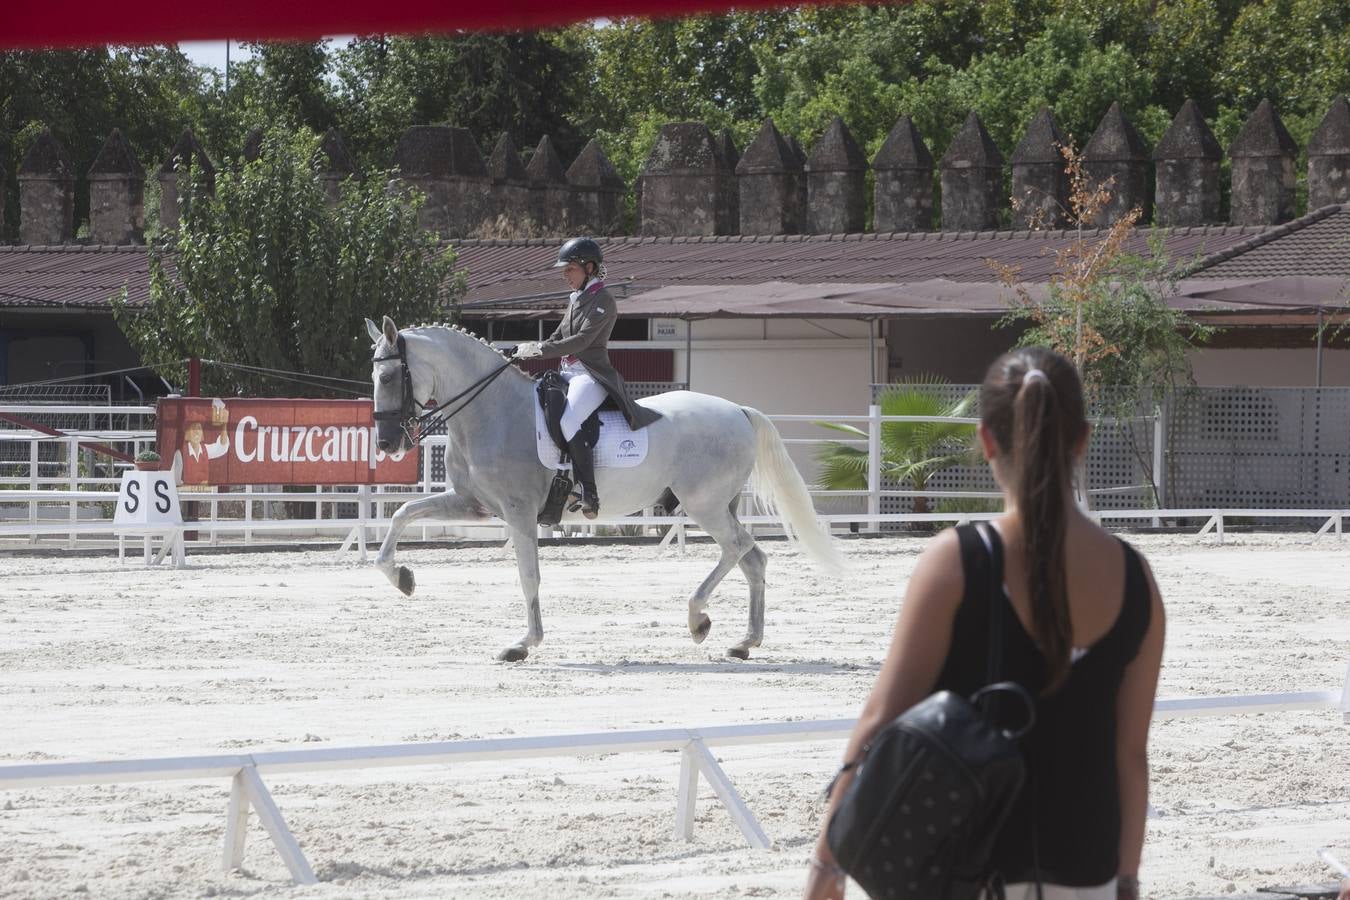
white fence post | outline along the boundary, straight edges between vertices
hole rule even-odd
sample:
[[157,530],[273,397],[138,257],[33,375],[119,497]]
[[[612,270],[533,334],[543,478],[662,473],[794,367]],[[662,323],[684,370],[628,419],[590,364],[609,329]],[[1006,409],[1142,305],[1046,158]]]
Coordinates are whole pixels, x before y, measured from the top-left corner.
[[[749,844],[756,849],[769,849],[772,843],[719,764],[702,740],[696,738],[690,742],[685,752],[690,753],[696,768],[710,784]],[[692,802],[689,819],[692,824]]]
[[[68,459],[68,471],[67,488],[73,495],[78,489],[78,479],[79,453],[78,440],[72,437],[66,440]],[[78,504],[72,501],[68,508],[68,520],[73,525],[78,524]],[[77,533],[73,530],[68,537],[67,545],[68,549],[75,549],[77,541]]]
[[881,449],[881,406],[871,403],[868,408],[868,489],[867,509],[869,517],[868,531],[875,533],[880,531],[880,521],[876,518],[880,513]]
[[238,868],[242,865],[244,857],[249,808],[242,770],[233,776],[227,812],[224,846],[223,869],[228,872]]
[[1342,690],[1340,702],[1340,708],[1342,715],[1342,720],[1344,724],[1350,724],[1350,665],[1348,663],[1346,677]]
[[242,779],[245,796],[258,814],[261,822],[271,837],[294,882],[298,884],[316,884],[317,880],[308,862],[253,765],[249,765],[242,768],[236,778]]
[[[39,469],[39,442],[33,439],[30,443],[29,460],[29,491],[35,491],[39,489],[38,477]],[[29,500],[29,519],[30,525],[34,526],[34,531],[29,540],[29,544],[37,544],[36,526],[38,522],[38,506],[36,500]]]
[[[1163,429],[1164,405],[1160,403],[1155,406],[1155,412],[1153,424],[1153,470],[1154,502],[1155,508],[1164,509],[1164,448]],[[1160,517],[1154,516],[1152,525],[1156,528],[1162,526]]]
[[681,750],[681,764],[678,787],[675,829],[676,837],[687,841],[693,839],[699,772],[691,743]]
[[363,564],[368,561],[367,542],[367,535],[366,530],[369,517],[370,495],[370,486],[362,485],[358,488],[359,504],[358,542],[359,546],[360,560]]

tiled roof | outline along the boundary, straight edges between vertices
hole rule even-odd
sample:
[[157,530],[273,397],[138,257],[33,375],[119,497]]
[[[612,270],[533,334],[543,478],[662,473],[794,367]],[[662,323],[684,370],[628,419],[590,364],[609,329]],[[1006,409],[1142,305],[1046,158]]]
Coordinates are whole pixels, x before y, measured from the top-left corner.
[[52,246],[0,245],[0,307],[105,309],[109,307],[109,299],[126,287],[129,301],[132,305],[144,305],[149,295],[148,257],[144,246],[70,245]]
[[[630,297],[657,288],[686,285],[756,285],[771,282],[851,284],[914,283],[935,280],[988,284],[999,279],[989,260],[1017,267],[1024,282],[1045,282],[1054,271],[1055,253],[1076,238],[1074,231],[991,231],[876,234],[644,238],[640,237],[601,238],[611,283]],[[148,259],[144,246],[61,245],[47,246],[0,246],[0,307],[107,308],[109,299],[125,286],[132,306],[145,303],[149,290]],[[520,240],[467,240],[452,242],[459,254],[458,268],[467,271],[469,304],[538,297],[545,306],[565,297],[565,287],[551,266],[556,257],[556,238]],[[1254,226],[1211,226],[1172,229],[1166,236],[1166,248],[1174,260],[1202,257],[1213,265],[1241,245],[1265,251],[1273,235],[1291,234],[1295,222],[1273,229]],[[1145,231],[1131,238],[1130,250],[1147,251]],[[1203,272],[1204,277],[1243,277],[1214,269]],[[1350,227],[1350,215],[1335,216],[1342,231]],[[1303,220],[1321,221],[1331,214],[1319,211]],[[1104,232],[1089,230],[1084,237],[1098,240]]]
[[[1019,267],[1023,281],[1045,282],[1054,271],[1056,252],[1077,238],[1073,231],[1004,231],[829,235],[751,236],[600,239],[611,283],[627,283],[629,295],[677,284],[758,284],[767,282],[836,283],[920,282],[938,278],[959,282],[995,282],[999,278],[988,260]],[[557,239],[467,240],[454,242],[461,268],[467,271],[469,303],[566,294],[559,275],[550,267],[555,258]],[[1260,235],[1268,229],[1254,226],[1209,226],[1171,229],[1166,238],[1167,251],[1175,261],[1212,254]],[[1147,252],[1147,234],[1139,231],[1128,244],[1132,251]],[[1100,239],[1105,232],[1088,230],[1086,239]]]
[[1223,248],[1214,250],[1200,261],[1190,276],[1196,278],[1272,278],[1294,276],[1333,276],[1350,277],[1350,203],[1327,206]]

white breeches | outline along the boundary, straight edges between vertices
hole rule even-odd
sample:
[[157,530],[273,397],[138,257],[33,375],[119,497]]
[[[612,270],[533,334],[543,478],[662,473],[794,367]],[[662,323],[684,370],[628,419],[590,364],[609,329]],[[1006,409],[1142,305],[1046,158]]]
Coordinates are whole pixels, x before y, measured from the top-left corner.
[[567,402],[560,423],[564,438],[569,441],[573,438],[583,423],[604,401],[607,395],[606,389],[579,365],[571,366],[564,366],[561,370],[562,377],[568,382]]

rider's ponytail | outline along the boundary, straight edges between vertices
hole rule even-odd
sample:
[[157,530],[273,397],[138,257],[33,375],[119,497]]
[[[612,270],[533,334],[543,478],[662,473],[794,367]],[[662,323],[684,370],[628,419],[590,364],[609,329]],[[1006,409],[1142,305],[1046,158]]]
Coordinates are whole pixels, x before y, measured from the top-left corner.
[[1014,497],[1022,525],[1034,638],[1047,663],[1047,693],[1057,690],[1069,672],[1072,634],[1067,587],[1065,538],[1072,483],[1075,445],[1084,432],[1085,422],[1081,385],[1075,367],[1060,354],[1041,348],[1029,348],[1004,355],[990,369],[981,390],[981,418],[997,443],[1003,477]]

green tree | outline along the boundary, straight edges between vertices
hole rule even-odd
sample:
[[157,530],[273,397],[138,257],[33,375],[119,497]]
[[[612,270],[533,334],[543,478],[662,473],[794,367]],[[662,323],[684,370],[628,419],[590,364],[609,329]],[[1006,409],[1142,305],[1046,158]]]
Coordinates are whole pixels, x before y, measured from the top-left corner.
[[574,123],[587,118],[587,106],[595,102],[588,92],[588,48],[573,29],[561,32],[477,33],[445,37],[402,38],[379,36],[356,39],[336,54],[336,117],[357,158],[368,167],[387,166],[400,136],[409,126],[442,123],[470,129],[486,153],[501,133],[508,132],[520,147],[532,147],[543,134],[549,134],[566,160],[578,153],[586,141]]
[[232,66],[230,90],[220,99],[228,108],[235,141],[226,155],[236,155],[242,145],[243,134],[252,127],[284,126],[294,129],[307,128],[321,133],[335,123],[335,93],[326,78],[332,63],[327,41],[312,42],[245,42],[241,46],[251,54]]
[[1244,5],[1228,32],[1214,77],[1227,103],[1250,110],[1265,97],[1284,113],[1323,112],[1332,96],[1350,90],[1350,6],[1341,0],[1261,0]]
[[1178,291],[1178,283],[1192,261],[1175,262],[1168,256],[1162,232],[1149,233],[1147,254],[1128,250],[1140,212],[1138,207],[1115,221],[1104,235],[1085,231],[1111,198],[1111,184],[1093,182],[1085,171],[1082,158],[1072,145],[1063,149],[1071,186],[1067,219],[1079,230],[1076,238],[1056,254],[1056,268],[1042,298],[1035,298],[1010,267],[994,264],[1003,282],[1015,291],[1011,310],[997,326],[1023,329],[1017,346],[1046,346],[1075,361],[1080,372],[1089,402],[1099,413],[1112,419],[1115,431],[1127,442],[1152,486],[1156,503],[1160,473],[1153,470],[1152,430],[1134,427],[1141,417],[1156,415],[1166,397],[1193,383],[1190,353],[1209,339],[1215,329],[1202,325],[1168,302]]
[[[975,462],[975,427],[972,423],[934,422],[884,422],[881,427],[881,476],[922,493],[933,475],[946,469]],[[973,391],[954,401],[944,398],[939,389],[947,384],[941,378],[920,376],[888,386],[878,399],[882,416],[915,416],[957,418],[969,417],[976,400]],[[821,467],[818,486],[831,490],[865,490],[868,485],[868,450],[853,443],[830,442],[817,454]],[[816,422],[820,426],[851,435],[856,440],[867,441],[867,432],[852,425],[842,423]],[[928,497],[915,497],[913,511],[921,513],[929,511]]]
[[200,126],[205,75],[176,48],[149,46],[40,51],[0,52],[0,171],[5,172],[5,221],[0,223],[0,239],[17,234],[19,212],[18,189],[14,175],[33,138],[47,125],[69,152],[77,174],[75,217],[76,227],[88,217],[88,194],[84,176],[113,127],[120,128],[147,169],[158,167],[184,125]]
[[[288,136],[279,130],[266,133],[260,158],[244,167],[217,172],[214,196],[197,183],[187,189],[190,200],[177,228],[151,247],[151,298],[141,312],[115,302],[118,322],[144,360],[161,361],[197,356],[243,366],[360,380],[368,375],[369,345],[362,319],[387,314],[403,322],[445,317],[464,289],[461,280],[450,278],[454,256],[440,249],[436,235],[420,231],[415,220],[420,198],[389,193],[386,173],[344,182],[339,200],[331,205],[315,177],[313,155],[319,141],[310,131]],[[211,393],[277,393],[324,395],[326,390],[245,369],[212,366],[203,371],[204,385]],[[182,368],[171,367],[162,373],[182,380]]]

